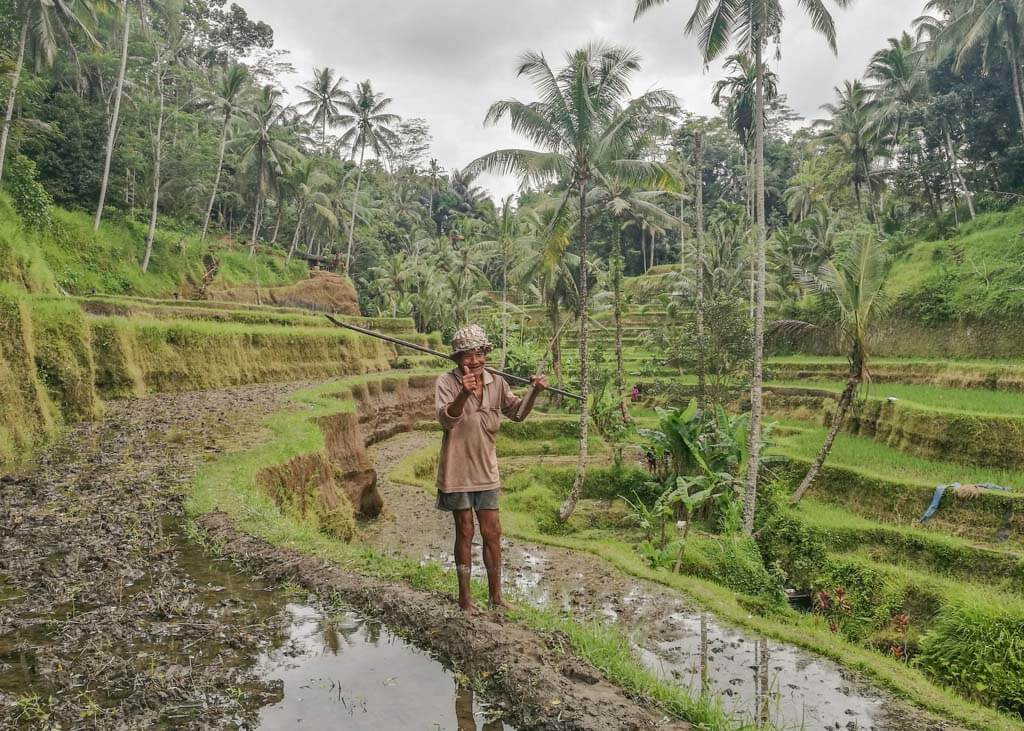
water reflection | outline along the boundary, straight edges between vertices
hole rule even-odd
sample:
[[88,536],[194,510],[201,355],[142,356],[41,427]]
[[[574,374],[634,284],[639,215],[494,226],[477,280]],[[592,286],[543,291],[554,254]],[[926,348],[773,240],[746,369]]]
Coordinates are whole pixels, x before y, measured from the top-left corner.
[[456,689],[455,702],[455,711],[458,731],[505,731],[506,727],[500,719],[479,721],[482,725],[478,725],[479,713],[474,702],[474,693],[472,689],[467,687],[461,687]]
[[284,642],[258,662],[263,678],[280,683],[281,701],[260,711],[260,729],[380,729],[419,728],[445,730],[514,731],[509,726],[488,718],[488,708],[468,689],[459,689],[453,676],[431,656],[394,635],[377,622],[369,621],[351,611],[327,613],[314,606],[290,603]]

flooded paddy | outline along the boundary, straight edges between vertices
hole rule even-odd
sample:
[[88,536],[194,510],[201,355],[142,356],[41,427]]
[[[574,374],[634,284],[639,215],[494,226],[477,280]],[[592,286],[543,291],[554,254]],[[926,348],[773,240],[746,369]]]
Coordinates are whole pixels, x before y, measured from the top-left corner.
[[[919,731],[925,729],[954,729],[959,727],[931,716],[872,686],[866,679],[821,656],[722,623],[693,606],[682,595],[659,585],[629,577],[595,556],[506,538],[503,544],[505,581],[525,602],[560,609],[584,618],[593,617],[618,624],[632,636],[640,659],[653,671],[699,693],[702,686],[728,710],[749,721],[767,721],[781,728]],[[403,553],[453,569],[450,517],[439,513],[420,488],[391,482],[386,473],[405,456],[437,440],[429,434],[413,433],[398,436],[375,447],[372,455],[381,477],[380,487],[390,508],[388,518],[368,531],[366,539],[382,550]],[[479,547],[475,545],[473,571],[475,576],[485,576]]]

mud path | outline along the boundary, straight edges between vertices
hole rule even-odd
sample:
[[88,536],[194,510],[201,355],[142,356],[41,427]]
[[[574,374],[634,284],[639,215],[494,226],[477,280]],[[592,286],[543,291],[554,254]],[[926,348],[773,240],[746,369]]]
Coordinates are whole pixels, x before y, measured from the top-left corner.
[[204,572],[204,556],[179,532],[182,492],[200,463],[222,452],[258,441],[264,416],[283,407],[295,384],[246,387],[213,392],[169,395],[110,404],[103,420],[74,427],[28,471],[0,482],[0,728],[178,728],[241,725],[254,718],[255,708],[280,694],[249,672],[249,660],[268,644],[274,610],[263,600],[273,588],[241,578],[228,592],[223,584],[234,580],[232,571]]
[[[579,616],[618,623],[634,635],[638,651],[652,670],[699,691],[703,656],[711,693],[719,695],[725,708],[751,720],[766,702],[769,716],[779,727],[814,729],[894,729],[916,731],[959,728],[872,687],[863,677],[802,649],[758,637],[707,617],[677,593],[661,586],[625,575],[596,556],[506,538],[503,542],[504,581],[529,602],[570,611]],[[420,487],[394,483],[389,476],[391,469],[408,454],[439,442],[435,433],[413,432],[394,437],[371,448],[371,457],[379,474],[379,486],[387,508],[381,520],[363,527],[361,539],[379,550],[453,566],[451,517],[436,510],[431,499]],[[758,682],[757,670],[765,647],[769,673],[768,682]],[[474,575],[485,575],[479,547],[474,548]],[[702,654],[702,633],[707,639]]]

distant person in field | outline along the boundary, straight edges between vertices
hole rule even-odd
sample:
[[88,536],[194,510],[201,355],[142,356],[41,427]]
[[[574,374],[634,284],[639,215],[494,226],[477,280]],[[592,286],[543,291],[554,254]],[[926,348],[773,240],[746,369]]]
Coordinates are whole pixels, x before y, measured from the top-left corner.
[[501,528],[498,514],[500,482],[496,452],[496,436],[503,415],[514,421],[523,421],[531,412],[538,394],[548,386],[546,375],[531,376],[532,388],[524,398],[515,396],[506,381],[485,370],[487,355],[493,347],[482,328],[470,324],[456,333],[452,341],[452,356],[458,367],[438,378],[435,394],[436,413],[443,430],[437,477],[437,509],[453,513],[455,526],[454,552],[459,588],[458,605],[469,614],[478,612],[470,594],[471,552],[474,529],[473,512],[477,515],[483,540],[483,557],[488,579],[489,601],[492,608],[504,607],[501,583]]
[[638,385],[633,385],[631,392],[631,402],[635,403],[639,401],[640,397],[640,389]]

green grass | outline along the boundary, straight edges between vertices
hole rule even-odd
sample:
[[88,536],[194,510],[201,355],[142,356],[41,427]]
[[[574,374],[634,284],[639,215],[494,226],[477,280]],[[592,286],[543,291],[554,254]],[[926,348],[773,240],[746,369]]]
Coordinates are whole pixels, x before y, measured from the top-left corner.
[[[538,529],[537,516],[505,508],[502,521],[505,532],[521,539],[596,555],[626,574],[678,590],[722,619],[770,637],[796,645],[831,658],[872,678],[895,693],[934,712],[977,729],[1024,729],[1024,723],[969,701],[947,689],[936,686],[921,672],[899,661],[845,640],[828,630],[818,618],[786,610],[782,615],[763,616],[751,612],[749,603],[732,591],[716,583],[699,578],[650,568],[635,549],[634,544],[606,530],[586,530],[564,535],[545,533]],[[389,473],[393,480],[432,489],[429,479],[416,475],[418,461],[432,459],[435,446],[407,456]]]
[[[987,467],[981,467],[918,457],[885,445],[870,438],[843,433],[835,440],[826,464],[850,468],[874,477],[898,483],[913,483],[931,486],[953,482],[970,483],[990,482],[1024,492],[1024,474],[1017,471]],[[808,461],[814,458],[823,443],[826,429],[806,422],[786,419],[771,419],[786,432],[775,437],[772,451]]]
[[13,282],[28,292],[56,294],[61,289],[71,294],[128,294],[166,298],[178,293],[186,282],[201,283],[204,273],[203,256],[212,252],[221,263],[215,281],[228,286],[255,284],[266,287],[289,284],[309,276],[305,262],[296,259],[286,264],[284,256],[260,254],[251,258],[243,246],[226,247],[209,239],[202,244],[196,231],[177,229],[162,222],[155,238],[149,272],[141,272],[141,261],[144,253],[147,225],[134,221],[107,219],[96,234],[92,229],[92,217],[84,212],[69,211],[55,206],[52,210],[53,225],[44,232],[26,232],[5,195],[0,195],[0,279]]
[[[900,299],[907,299],[929,288],[939,291],[948,311],[955,314],[982,317],[1010,314],[1024,309],[1024,296],[1020,291],[1024,281],[1024,255],[1021,243],[1024,232],[1024,205],[1005,213],[986,214],[961,226],[958,234],[948,241],[924,241],[915,245],[894,263],[888,279],[888,289],[897,299],[897,308],[901,305]],[[951,245],[963,253],[962,261],[956,261],[950,249]]]
[[[862,397],[879,399],[891,396],[919,407],[935,411],[955,412],[994,416],[1021,416],[1024,412],[1024,394],[1018,393],[977,389],[951,389],[925,385],[884,383],[869,385],[860,392]],[[843,391],[844,383],[824,380],[810,380],[788,381],[771,381],[768,385],[790,388],[819,389],[837,393]]]
[[[229,454],[205,466],[196,477],[186,503],[186,512],[193,518],[219,510],[231,516],[237,528],[277,546],[317,556],[348,569],[388,579],[405,581],[419,589],[453,594],[455,587],[454,574],[443,572],[438,565],[386,556],[364,547],[342,543],[323,535],[311,521],[301,522],[281,513],[280,509],[256,487],[256,476],[262,468],[286,462],[295,456],[324,449],[324,437],[314,419],[355,408],[354,403],[345,397],[352,387],[369,379],[361,377],[331,383],[301,392],[292,399],[304,409],[275,413],[266,423],[270,435],[266,442],[249,451]],[[600,669],[612,681],[634,695],[648,699],[668,711],[708,729],[739,729],[744,727],[728,718],[714,701],[691,696],[684,688],[662,681],[645,669],[630,648],[629,638],[618,631],[601,625],[580,623],[559,614],[519,605],[510,616],[534,630],[562,632],[577,653]],[[474,582],[474,592],[483,602],[486,590],[480,582]]]
[[[985,368],[993,366],[1017,367],[1024,370],[1024,360],[1008,358],[978,359],[955,359],[880,357],[874,357],[870,360],[872,364],[897,367],[901,365],[939,367],[945,366],[958,367],[970,367]],[[826,365],[846,368],[848,364],[846,358],[838,356],[826,356],[802,354],[785,355],[773,356],[767,359],[768,365],[774,364],[795,365]]]

